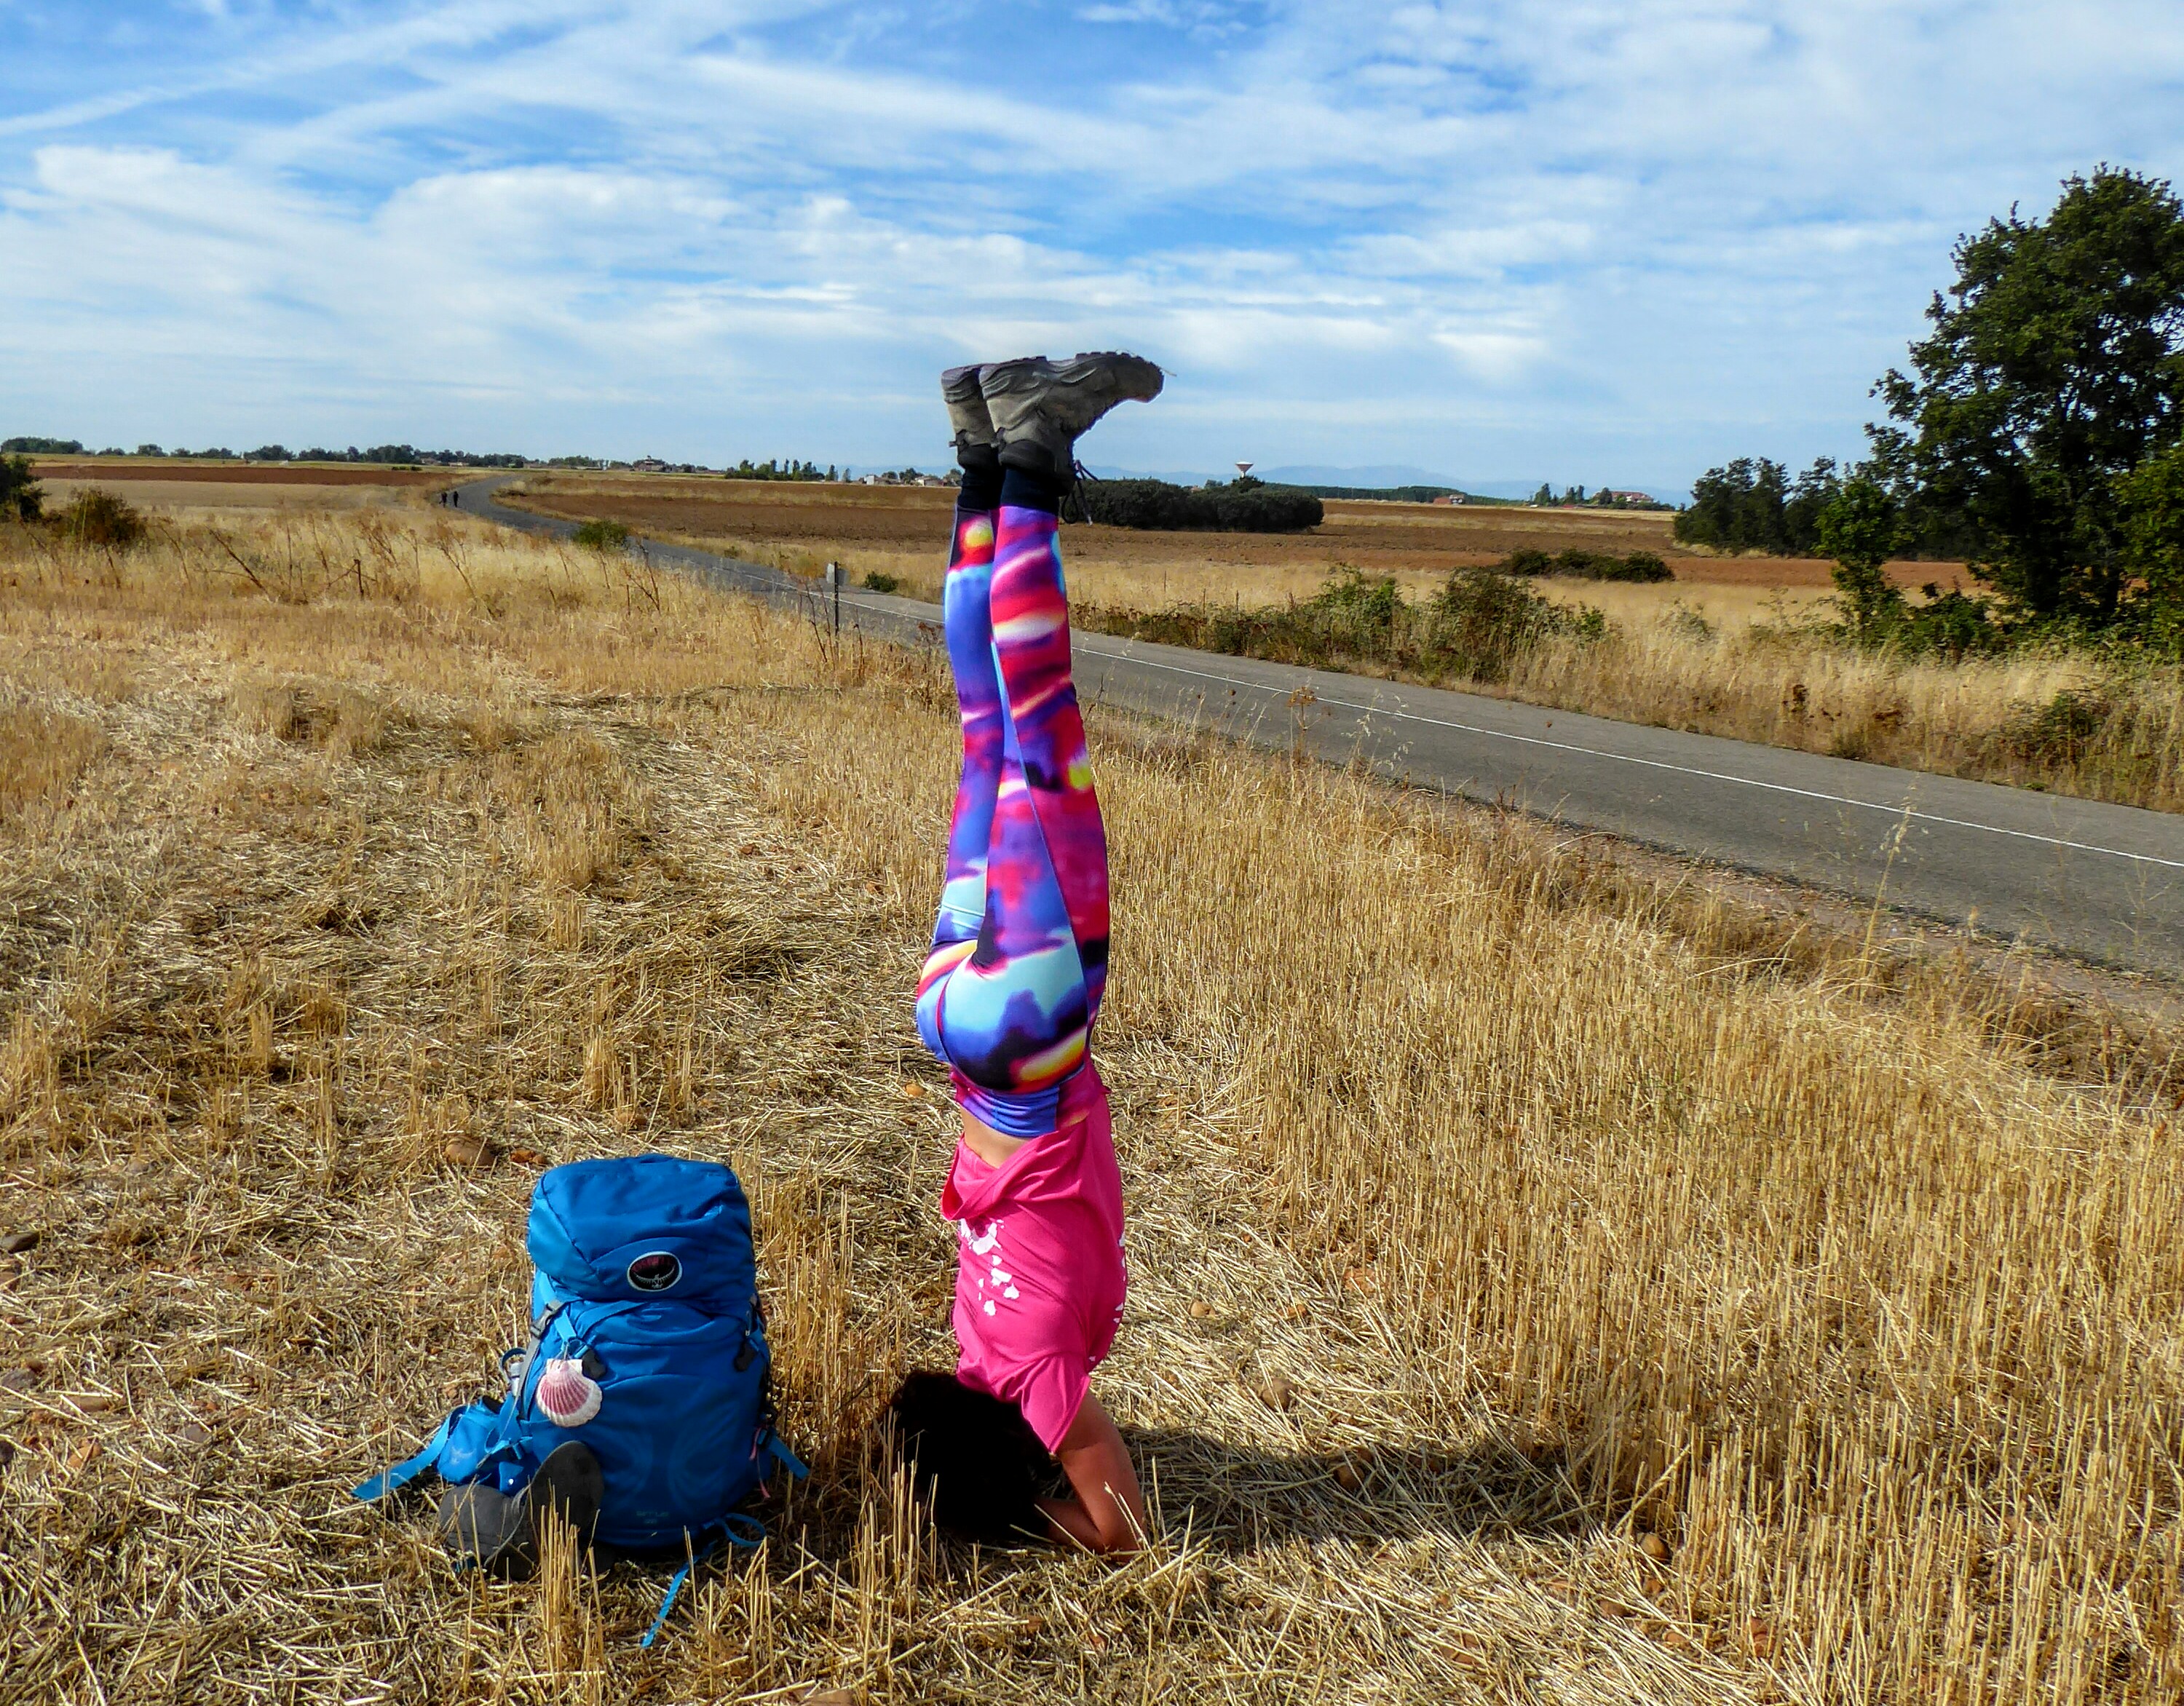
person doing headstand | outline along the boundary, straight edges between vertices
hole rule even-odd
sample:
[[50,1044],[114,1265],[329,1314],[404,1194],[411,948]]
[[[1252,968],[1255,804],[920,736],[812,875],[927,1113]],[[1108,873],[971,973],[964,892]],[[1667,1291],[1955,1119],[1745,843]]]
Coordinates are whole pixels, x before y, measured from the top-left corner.
[[[1057,363],[1038,357],[950,371],[942,379],[962,475],[944,595],[946,642],[960,704],[963,749],[938,919],[916,990],[916,1020],[925,1045],[948,1067],[962,1126],[940,1205],[959,1235],[953,1321],[960,1353],[955,1376],[912,1376],[894,1404],[923,1481],[939,1480],[935,1510],[960,1527],[1019,1528],[1042,1517],[1053,1536],[1105,1553],[1134,1548],[1146,1528],[1143,1501],[1126,1446],[1089,1381],[1112,1345],[1126,1295],[1122,1197],[1106,1089],[1090,1053],[1108,964],[1109,895],[1106,838],[1071,671],[1071,641],[1057,533],[1060,502],[1073,474],[1075,439],[1120,401],[1157,396],[1162,371],[1137,356],[1100,353]],[[1056,1459],[1068,1490],[1050,1484]]]

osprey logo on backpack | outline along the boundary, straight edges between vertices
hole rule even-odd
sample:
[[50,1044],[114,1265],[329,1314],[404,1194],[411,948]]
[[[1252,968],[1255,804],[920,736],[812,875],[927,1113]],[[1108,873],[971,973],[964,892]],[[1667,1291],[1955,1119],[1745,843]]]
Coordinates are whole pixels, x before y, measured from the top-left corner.
[[[355,1489],[357,1498],[372,1501],[432,1469],[445,1483],[487,1485],[504,1495],[521,1494],[555,1448],[577,1439],[595,1455],[604,1483],[593,1538],[621,1553],[690,1560],[753,1522],[735,1510],[779,1460],[800,1476],[805,1469],[774,1435],[768,1386],[771,1360],[759,1299],[748,1202],[733,1170],[723,1165],[648,1155],[563,1164],[542,1175],[532,1198],[526,1242],[534,1265],[530,1342],[503,1357],[510,1391],[499,1405],[476,1402],[452,1414],[418,1454]],[[676,1577],[661,1620],[684,1576]]]
[[626,1275],[631,1286],[639,1291],[649,1293],[663,1292],[673,1288],[682,1276],[681,1264],[674,1254],[663,1251],[654,1251],[639,1256],[629,1264]]

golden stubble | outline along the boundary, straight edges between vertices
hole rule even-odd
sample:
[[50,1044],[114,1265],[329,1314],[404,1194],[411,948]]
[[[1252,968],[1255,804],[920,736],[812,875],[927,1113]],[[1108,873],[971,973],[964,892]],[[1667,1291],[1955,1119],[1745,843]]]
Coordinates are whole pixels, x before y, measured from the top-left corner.
[[[412,1700],[738,1698],[814,1686],[861,1699],[2157,1700],[2177,1689],[2179,1184],[2159,1048],[2066,1073],[2009,992],[1962,968],[1894,977],[1855,945],[1785,944],[1519,821],[1443,810],[1356,779],[1112,718],[1092,731],[1116,859],[1117,963],[1101,1031],[1131,1211],[1132,1307],[1099,1389],[1132,1435],[1159,1512],[1155,1545],[1129,1565],[958,1549],[931,1534],[872,1425],[898,1373],[945,1361],[953,1243],[934,1207],[950,1142],[945,1095],[907,1023],[956,761],[953,696],[932,656],[845,646],[756,607],[466,525],[397,514],[181,526],[119,564],[0,544],[0,1231],[42,1234],[0,1267],[0,1415],[11,1541],[0,1553],[0,1674],[55,1701],[365,1692]],[[705,1565],[655,1653],[636,1652],[665,1573],[593,1569],[562,1543],[521,1587],[449,1575],[420,1500],[365,1512],[344,1491],[471,1392],[520,1329],[524,1199],[543,1164],[650,1148],[733,1160],[754,1195],[785,1428],[816,1475],[770,1503],[765,1548]]]

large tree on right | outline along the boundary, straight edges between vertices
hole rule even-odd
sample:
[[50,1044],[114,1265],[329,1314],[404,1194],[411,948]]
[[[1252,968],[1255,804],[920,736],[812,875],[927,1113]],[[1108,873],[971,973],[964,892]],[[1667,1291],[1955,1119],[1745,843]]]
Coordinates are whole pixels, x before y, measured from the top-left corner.
[[1956,246],[1957,281],[1930,305],[1930,335],[1910,347],[1911,375],[1891,370],[1877,387],[1897,426],[1875,431],[1876,464],[1897,475],[1925,515],[1962,529],[1975,553],[1974,570],[2028,615],[2105,626],[2116,621],[2134,587],[2134,558],[2124,477],[2184,436],[2184,208],[2164,181],[2105,168],[2065,181],[2061,198],[2045,220],[1997,219]]

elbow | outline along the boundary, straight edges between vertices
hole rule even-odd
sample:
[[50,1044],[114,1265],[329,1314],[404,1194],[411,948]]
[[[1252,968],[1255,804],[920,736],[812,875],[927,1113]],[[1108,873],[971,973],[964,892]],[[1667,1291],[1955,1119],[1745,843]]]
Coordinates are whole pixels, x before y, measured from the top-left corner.
[[1098,1525],[1087,1548],[1097,1555],[1120,1559],[1134,1555],[1143,1548],[1143,1536],[1125,1519]]

